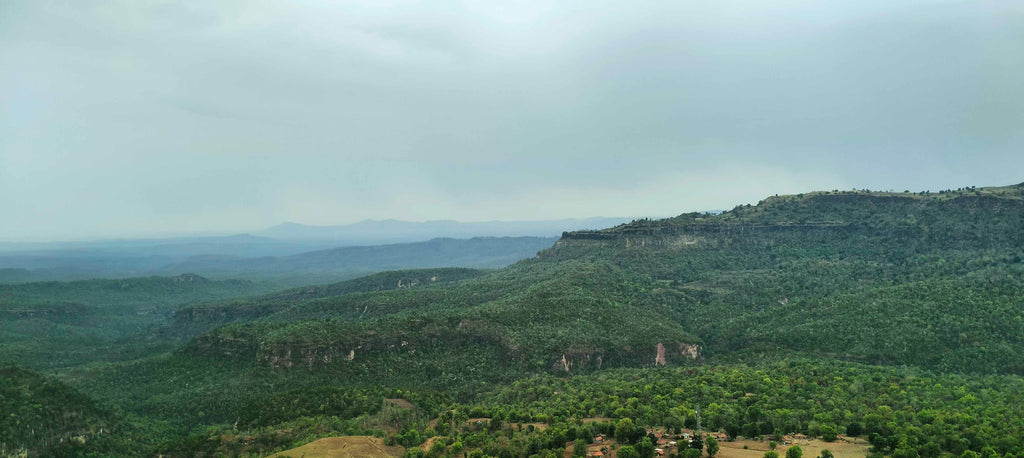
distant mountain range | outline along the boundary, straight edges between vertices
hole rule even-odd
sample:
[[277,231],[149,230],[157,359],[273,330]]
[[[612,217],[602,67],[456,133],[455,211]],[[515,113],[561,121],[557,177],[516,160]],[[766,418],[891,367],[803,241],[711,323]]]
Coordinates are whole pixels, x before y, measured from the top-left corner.
[[630,222],[633,218],[594,218],[541,221],[491,221],[487,222],[371,220],[336,226],[319,226],[285,223],[252,234],[40,243],[22,243],[0,242],[0,282],[16,282],[198,273],[223,278],[237,278],[244,274],[258,278],[290,276],[289,282],[301,282],[315,272],[315,281],[328,281],[350,276],[388,269],[434,267],[463,267],[486,268],[502,267],[549,247],[564,232],[611,227]]
[[183,272],[192,272],[224,278],[267,278],[284,275],[296,276],[327,275],[337,278],[351,277],[360,274],[397,269],[450,267],[491,268],[504,267],[522,259],[533,257],[540,251],[551,247],[558,237],[476,237],[468,239],[438,238],[426,241],[368,246],[351,246],[306,252],[289,256],[248,258],[224,256],[197,256],[180,263],[170,264],[162,267],[160,274],[175,274]]
[[591,218],[530,221],[508,221],[462,222],[451,220],[441,220],[421,222],[404,221],[391,219],[383,220],[367,220],[346,225],[326,226],[316,226],[287,222],[256,233],[256,235],[282,240],[294,240],[313,241],[332,240],[346,246],[423,241],[438,238],[509,237],[531,236],[536,237],[550,237],[559,236],[564,232],[591,229],[607,228],[632,221],[635,218],[615,217],[593,217]]

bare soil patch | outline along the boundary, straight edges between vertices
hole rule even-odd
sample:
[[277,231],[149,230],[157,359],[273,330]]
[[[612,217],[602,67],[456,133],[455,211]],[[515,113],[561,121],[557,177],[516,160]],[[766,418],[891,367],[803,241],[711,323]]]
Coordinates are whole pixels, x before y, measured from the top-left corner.
[[399,398],[389,398],[384,401],[390,403],[400,408],[405,409],[411,409],[415,406],[407,400]]
[[405,451],[402,447],[385,445],[381,439],[367,436],[340,436],[320,439],[305,445],[271,455],[271,458],[282,458],[286,457],[301,458],[393,458],[401,457]]

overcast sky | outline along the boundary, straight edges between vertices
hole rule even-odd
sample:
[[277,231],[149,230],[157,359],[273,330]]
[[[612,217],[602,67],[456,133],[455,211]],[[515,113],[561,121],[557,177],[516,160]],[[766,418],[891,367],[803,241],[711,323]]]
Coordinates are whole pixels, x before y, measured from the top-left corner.
[[554,219],[567,217],[672,215],[691,210],[725,209],[772,194],[836,188],[919,189],[1012,184],[1024,181],[1024,1],[838,1],[690,0],[650,2],[480,2],[90,1],[2,0],[0,8],[0,240],[61,239],[255,230],[284,221],[338,225],[368,218],[488,220]]

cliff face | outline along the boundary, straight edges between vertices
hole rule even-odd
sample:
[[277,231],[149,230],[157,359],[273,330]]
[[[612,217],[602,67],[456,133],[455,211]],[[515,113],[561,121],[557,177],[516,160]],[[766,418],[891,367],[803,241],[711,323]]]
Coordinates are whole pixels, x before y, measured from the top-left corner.
[[[195,339],[184,351],[197,356],[239,358],[273,369],[316,368],[344,365],[371,363],[382,358],[430,358],[439,353],[456,354],[469,349],[491,348],[495,354],[503,355],[495,364],[528,367],[537,354],[523,352],[515,343],[492,324],[470,320],[455,323],[450,327],[430,325],[398,332],[377,332],[372,330],[351,328],[340,330],[337,334],[312,340],[286,337],[282,340],[264,339],[255,334],[239,335],[228,332],[214,332]],[[555,372],[582,373],[609,367],[630,367],[687,363],[700,357],[701,345],[684,342],[668,342],[649,347],[602,347],[591,345],[573,345],[556,354],[549,353],[550,369]]]
[[903,241],[922,239],[930,244],[964,243],[973,248],[1024,243],[1024,193],[1015,187],[923,195],[892,193],[841,192],[815,193],[804,196],[771,197],[754,206],[741,206],[719,215],[687,214],[663,220],[642,220],[602,230],[565,232],[558,242],[540,256],[573,256],[603,248],[624,249],[684,249],[688,247],[707,248],[737,243],[755,243],[759,240],[783,239],[793,241],[838,238],[871,237]]
[[700,358],[701,346],[697,344],[681,342],[660,343],[650,348],[627,348],[607,349],[592,347],[571,347],[554,359],[551,365],[551,369],[556,372],[583,372],[600,369],[604,367],[631,366],[663,366],[671,364],[683,364]]

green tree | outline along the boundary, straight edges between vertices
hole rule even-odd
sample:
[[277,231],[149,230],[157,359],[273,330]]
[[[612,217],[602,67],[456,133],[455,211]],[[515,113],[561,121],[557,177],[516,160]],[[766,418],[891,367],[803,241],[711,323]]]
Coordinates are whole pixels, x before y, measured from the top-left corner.
[[925,458],[936,458],[940,455],[942,451],[941,446],[937,443],[933,441],[929,441],[919,448],[919,454]]
[[701,452],[694,448],[687,448],[679,455],[683,458],[701,458]]
[[696,434],[692,439],[690,443],[690,447],[699,451],[703,451],[704,445],[703,438]]
[[823,449],[820,454],[820,458],[834,458],[834,456],[833,452],[827,449]]
[[620,458],[640,458],[640,456],[636,449],[633,446],[627,445],[619,448],[616,455]]
[[617,440],[624,443],[630,443],[636,428],[633,422],[630,418],[621,418],[616,424],[614,436]]
[[863,428],[861,424],[857,422],[854,422],[849,424],[846,428],[846,434],[849,436],[859,436],[863,433]]
[[894,450],[892,454],[892,458],[919,458],[919,455],[917,451],[909,446],[905,443],[901,443],[899,447]]
[[821,434],[824,441],[829,442],[833,442],[838,439],[837,435],[838,435],[836,427],[831,425],[822,425],[820,429]]
[[648,437],[643,437],[637,444],[635,448],[641,458],[653,458],[655,448],[650,438]]
[[572,456],[577,457],[585,457],[587,453],[587,444],[580,440],[576,440],[574,443]]
[[777,451],[773,450],[768,450],[763,456],[763,458],[779,458],[779,455]]
[[798,445],[794,445],[786,450],[786,458],[802,458],[802,449]]
[[706,450],[709,457],[713,457],[716,456],[720,449],[718,441],[716,437],[712,436],[708,436],[706,443]]
[[777,445],[778,445],[776,441],[770,441],[769,444],[769,449],[774,451],[775,449],[776,451]]

